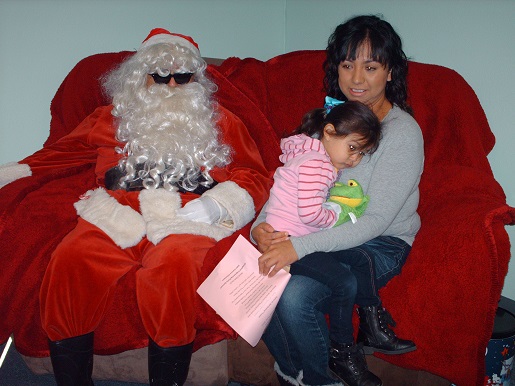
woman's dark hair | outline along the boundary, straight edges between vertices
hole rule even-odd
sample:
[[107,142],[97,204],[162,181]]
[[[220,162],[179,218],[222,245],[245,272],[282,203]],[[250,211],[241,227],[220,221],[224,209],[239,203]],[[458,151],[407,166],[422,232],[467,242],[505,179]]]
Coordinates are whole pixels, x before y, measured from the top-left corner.
[[370,49],[371,59],[380,63],[391,72],[391,81],[387,82],[385,90],[385,96],[391,103],[395,104],[408,113],[412,114],[412,110],[407,103],[407,77],[408,67],[407,58],[402,48],[402,42],[400,37],[389,23],[377,16],[367,15],[352,18],[337,27],[329,38],[324,65],[325,73],[324,85],[328,96],[342,100],[347,100],[340,89],[338,82],[338,67],[344,60],[355,60],[363,45],[369,45]]
[[354,101],[348,101],[334,107],[327,112],[325,108],[318,108],[310,111],[304,115],[301,125],[295,130],[294,134],[305,134],[311,137],[322,138],[324,129],[327,124],[332,124],[336,130],[335,136],[340,137],[346,136],[354,133],[360,135],[363,139],[362,146],[359,150],[366,150],[370,155],[377,149],[381,135],[381,125],[377,117],[370,108],[360,102]]

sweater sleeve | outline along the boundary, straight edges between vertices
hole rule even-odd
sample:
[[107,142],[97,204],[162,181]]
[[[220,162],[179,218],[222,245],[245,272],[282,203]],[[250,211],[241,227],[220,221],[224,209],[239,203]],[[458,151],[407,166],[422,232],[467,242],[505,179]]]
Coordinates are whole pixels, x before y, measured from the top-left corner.
[[327,194],[335,179],[335,175],[334,166],[327,160],[315,159],[311,159],[299,166],[298,198],[297,205],[298,215],[301,222],[307,225],[319,228],[328,228],[333,226],[337,220],[338,216],[335,212],[321,205],[327,200]]
[[418,186],[423,168],[423,139],[419,126],[412,117],[396,108],[398,110],[394,119],[390,119],[378,149],[369,159],[365,159],[354,169],[346,170],[347,174],[343,175],[342,180],[351,176],[362,183],[366,183],[366,192],[371,198],[366,212],[355,224],[348,222],[336,227],[319,232],[299,237],[292,237],[291,241],[299,257],[318,251],[327,252],[353,248],[381,235],[396,236],[411,243],[420,226],[420,220],[416,212],[419,197]]

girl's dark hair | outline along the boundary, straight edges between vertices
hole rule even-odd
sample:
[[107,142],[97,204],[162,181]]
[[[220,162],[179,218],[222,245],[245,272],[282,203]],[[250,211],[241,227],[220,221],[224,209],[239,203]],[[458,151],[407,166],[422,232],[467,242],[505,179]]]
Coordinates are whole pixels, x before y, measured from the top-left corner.
[[370,46],[371,59],[380,63],[391,72],[391,81],[387,82],[385,90],[385,96],[391,103],[395,104],[408,113],[412,114],[412,109],[407,103],[407,81],[408,65],[407,58],[402,48],[402,42],[400,37],[389,23],[377,16],[367,15],[352,18],[337,27],[329,38],[324,65],[325,73],[324,85],[328,96],[342,100],[347,100],[340,89],[338,83],[338,67],[344,60],[355,60],[360,48],[365,44]]
[[336,131],[335,136],[339,137],[348,135],[354,133],[358,134],[364,139],[360,150],[365,149],[370,155],[377,149],[381,135],[381,125],[377,117],[370,108],[360,102],[354,101],[348,101],[334,107],[328,112],[323,108],[319,108],[312,110],[304,115],[301,125],[295,130],[294,134],[305,134],[311,137],[322,138],[324,129],[327,124],[332,124]]

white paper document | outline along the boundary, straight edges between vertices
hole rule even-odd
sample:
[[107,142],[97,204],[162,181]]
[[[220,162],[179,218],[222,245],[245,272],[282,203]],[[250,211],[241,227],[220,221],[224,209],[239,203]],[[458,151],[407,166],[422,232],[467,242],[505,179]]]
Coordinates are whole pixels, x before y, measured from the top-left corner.
[[228,252],[197,290],[199,294],[234,330],[252,346],[256,346],[269,322],[281,295],[291,276],[287,271],[281,270],[274,277],[260,276],[257,259],[262,255],[250,242],[240,235]]

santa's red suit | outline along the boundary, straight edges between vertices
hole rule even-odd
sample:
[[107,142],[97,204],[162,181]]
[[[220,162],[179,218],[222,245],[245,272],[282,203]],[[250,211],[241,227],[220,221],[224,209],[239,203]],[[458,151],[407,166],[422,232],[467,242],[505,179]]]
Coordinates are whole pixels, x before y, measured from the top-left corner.
[[[219,240],[246,225],[266,200],[270,181],[258,151],[244,124],[232,113],[220,106],[218,123],[222,142],[229,145],[232,150],[231,163],[223,168],[214,168],[209,174],[219,183],[202,195],[211,197],[227,209],[232,224],[210,224],[186,220],[176,215],[175,210],[200,195],[193,193],[180,193],[158,188],[128,192],[124,190],[109,191],[103,188],[105,172],[118,164],[120,156],[114,148],[123,145],[115,139],[115,128],[111,114],[112,106],[106,106],[97,109],[72,132],[51,146],[40,151],[25,160],[34,176],[44,169],[65,163],[69,166],[74,164],[95,163],[98,188],[85,193],[74,206],[80,216],[76,228],[64,238],[53,254],[45,275],[41,289],[41,309],[43,326],[52,342],[93,332],[99,324],[118,280],[135,266],[139,267],[136,274],[136,288],[139,309],[144,327],[153,341],[163,347],[184,345],[194,340],[195,333],[194,324],[195,318],[194,307],[198,276],[206,252]],[[71,155],[66,149],[81,149]]]

